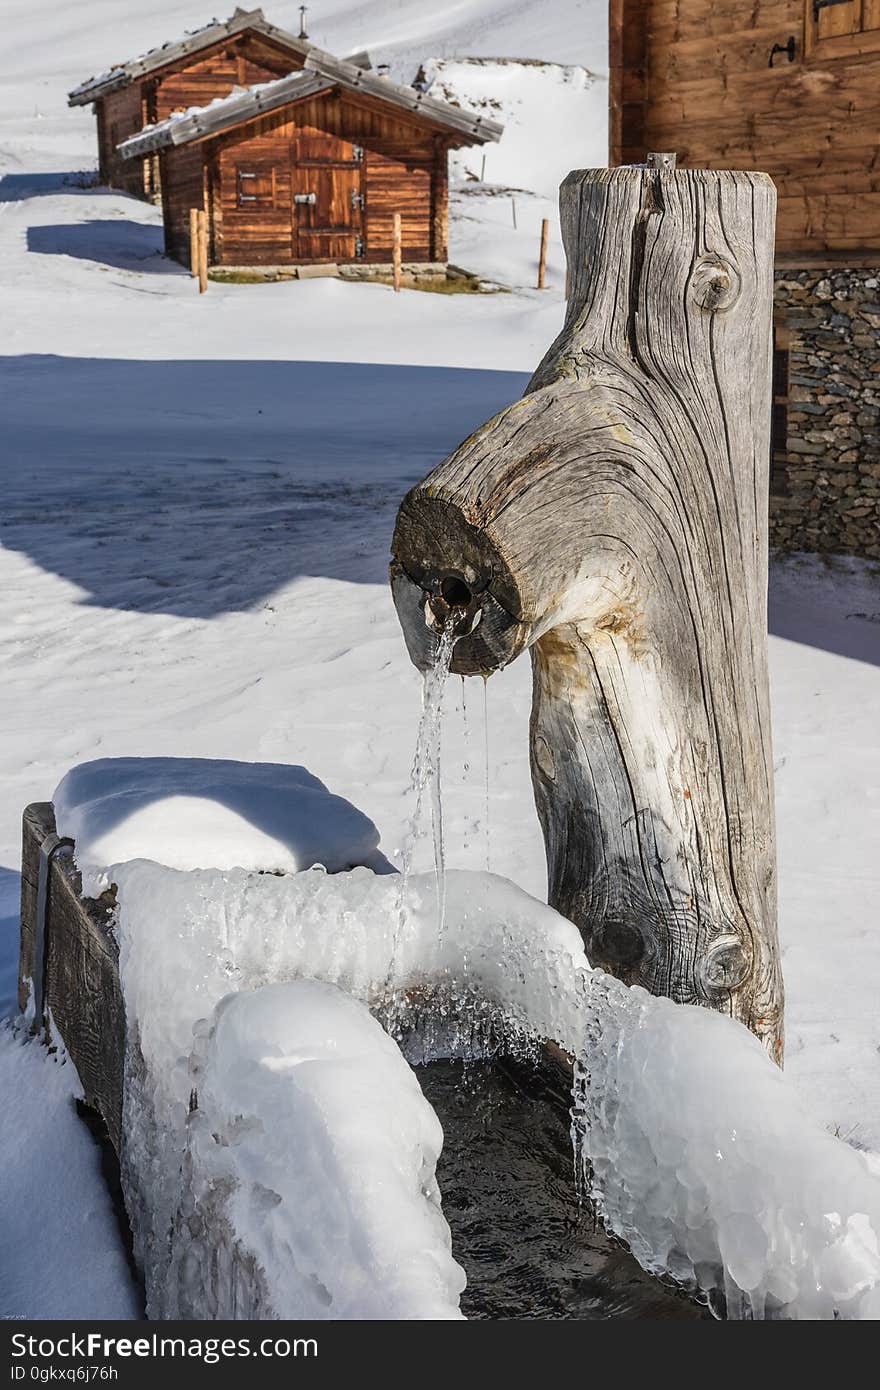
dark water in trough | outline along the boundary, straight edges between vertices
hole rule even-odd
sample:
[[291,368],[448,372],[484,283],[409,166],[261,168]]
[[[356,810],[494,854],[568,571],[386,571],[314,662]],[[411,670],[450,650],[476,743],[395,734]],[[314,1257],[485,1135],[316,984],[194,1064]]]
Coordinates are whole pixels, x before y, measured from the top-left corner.
[[462,1312],[474,1319],[697,1319],[711,1317],[707,1310],[644,1272],[627,1250],[613,1243],[588,1210],[579,1213],[574,1187],[567,1096],[541,1071],[517,1063],[437,1061],[416,1068],[422,1089],[442,1123],[446,1142],[437,1168],[444,1212],[452,1231],[453,1252],[467,1273],[468,1285],[462,1297]]

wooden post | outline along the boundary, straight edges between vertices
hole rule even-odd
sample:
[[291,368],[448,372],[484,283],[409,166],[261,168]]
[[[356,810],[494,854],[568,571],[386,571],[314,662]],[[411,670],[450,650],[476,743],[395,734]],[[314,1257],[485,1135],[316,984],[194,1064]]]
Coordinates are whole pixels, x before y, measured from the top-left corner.
[[402,237],[401,214],[396,212],[393,216],[393,249],[392,253],[393,269],[393,285],[395,292],[399,292],[401,288]]
[[194,278],[199,275],[198,262],[198,224],[199,212],[197,208],[190,208],[190,260],[191,274]]
[[208,236],[207,213],[202,209],[197,212],[197,238],[198,246],[197,255],[199,286],[199,291],[202,295],[207,289],[208,283]]
[[537,287],[541,291],[545,286],[545,280],[547,249],[549,229],[549,220],[545,218],[542,220]]
[[483,426],[403,500],[393,538],[392,585],[411,658],[422,670],[434,662],[438,627],[453,621],[459,632],[451,670],[463,674],[490,673],[530,648],[535,679],[530,735],[533,785],[546,845],[550,903],[580,927],[591,962],[654,993],[715,1008],[747,1024],[781,1062],[783,994],[776,930],[775,860],[766,627],[771,335],[775,189],[765,174],[670,168],[668,156],[645,165],[571,173],[562,186],[562,227],[571,280],[565,323],[521,399]]

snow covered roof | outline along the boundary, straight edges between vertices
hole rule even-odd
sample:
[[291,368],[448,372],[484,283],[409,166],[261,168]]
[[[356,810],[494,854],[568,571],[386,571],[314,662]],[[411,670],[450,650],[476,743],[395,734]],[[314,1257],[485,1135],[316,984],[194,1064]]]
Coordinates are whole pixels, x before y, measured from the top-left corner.
[[220,132],[284,105],[341,86],[406,110],[464,137],[462,144],[482,144],[500,139],[504,126],[485,117],[428,96],[418,90],[380,78],[346,61],[312,47],[306,59],[304,70],[218,99],[203,107],[194,107],[145,128],[119,145],[118,150],[124,158],[142,157],[157,149],[189,143]]
[[128,85],[138,78],[216,43],[248,30],[258,31],[303,57],[312,49],[310,44],[271,24],[265,19],[262,9],[246,11],[238,7],[230,19],[222,21],[212,19],[207,25],[186,34],[183,39],[162,45],[137,58],[118,65],[106,72],[82,83],[68,94],[69,106],[84,105]]

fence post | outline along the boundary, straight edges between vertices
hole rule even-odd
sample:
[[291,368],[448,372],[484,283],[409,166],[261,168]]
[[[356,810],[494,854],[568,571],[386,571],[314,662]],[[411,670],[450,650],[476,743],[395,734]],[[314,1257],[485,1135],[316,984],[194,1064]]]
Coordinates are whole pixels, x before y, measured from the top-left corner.
[[195,278],[198,274],[198,219],[199,215],[197,207],[190,208],[190,265],[191,275]]
[[198,264],[199,290],[200,294],[206,293],[208,282],[208,241],[207,212],[199,209],[197,216],[198,236],[197,234],[198,248],[197,260]]
[[549,225],[549,220],[545,217],[542,222],[537,287],[540,291],[545,288],[545,279]]
[[395,292],[399,292],[401,287],[402,238],[401,219],[401,213],[395,213],[393,217],[393,286]]

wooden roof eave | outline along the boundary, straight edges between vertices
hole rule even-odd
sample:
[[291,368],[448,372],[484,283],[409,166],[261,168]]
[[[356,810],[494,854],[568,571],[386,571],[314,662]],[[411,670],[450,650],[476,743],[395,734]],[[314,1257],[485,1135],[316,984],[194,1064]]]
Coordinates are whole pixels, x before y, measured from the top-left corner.
[[103,79],[93,79],[81,85],[68,94],[68,105],[72,107],[86,105],[122,89],[141,78],[154,75],[186,58],[219,44],[250,30],[274,42],[287,51],[293,51],[304,59],[311,50],[312,45],[297,38],[267,21],[261,9],[239,12],[229,20],[205,28],[183,40],[152,51],[140,58],[117,66]]
[[417,125],[426,126],[445,137],[450,145],[458,147],[500,139],[504,126],[480,116],[467,113],[362,71],[322,53],[319,61],[313,62],[310,56],[303,71],[225,99],[187,116],[180,116],[143,130],[116,147],[124,159],[142,158],[160,149],[203,141],[279,109],[336,89],[368,106],[396,107]]
[[160,149],[203,141],[281,108],[329,91],[337,84],[315,74],[297,73],[270,86],[277,89],[284,83],[283,90],[264,95],[258,88],[200,110],[192,115],[173,118],[154,127],[148,127],[116,147],[124,159],[142,158]]
[[305,69],[334,79],[349,91],[360,92],[381,102],[399,107],[414,116],[440,127],[446,132],[453,131],[461,138],[459,144],[483,144],[500,140],[504,128],[502,124],[430,97],[416,90],[377,76],[313,47],[305,60]]

